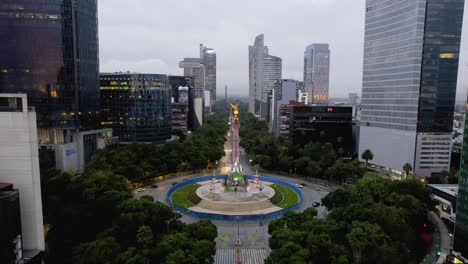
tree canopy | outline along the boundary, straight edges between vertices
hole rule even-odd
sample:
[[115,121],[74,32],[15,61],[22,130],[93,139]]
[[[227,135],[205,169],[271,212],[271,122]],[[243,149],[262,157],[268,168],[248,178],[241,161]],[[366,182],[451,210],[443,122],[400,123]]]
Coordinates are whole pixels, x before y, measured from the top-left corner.
[[316,219],[316,209],[306,209],[303,213],[289,212],[282,217],[271,222],[269,226],[270,237],[269,241],[272,252],[265,263],[417,263],[420,256],[425,253],[421,235],[426,229],[427,213],[432,204],[428,191],[422,183],[416,180],[391,181],[373,174],[368,174],[352,187],[338,190],[328,195],[321,201],[330,211],[325,219]]

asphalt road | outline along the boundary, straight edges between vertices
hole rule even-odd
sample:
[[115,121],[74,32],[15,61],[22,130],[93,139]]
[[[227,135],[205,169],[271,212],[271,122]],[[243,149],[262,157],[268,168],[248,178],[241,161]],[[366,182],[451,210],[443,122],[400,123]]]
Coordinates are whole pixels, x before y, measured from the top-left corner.
[[[212,221],[217,226],[219,235],[216,240],[218,249],[234,248],[235,241],[239,237],[242,242],[242,248],[265,249],[269,249],[268,244],[268,222],[236,222]],[[314,202],[321,202],[321,199],[327,195],[333,189],[329,186],[326,186],[319,183],[314,183],[295,178],[272,174],[266,174],[260,173],[260,180],[262,175],[266,175],[288,181],[294,184],[306,184],[302,189],[303,195],[303,200],[302,205],[299,211],[312,207]],[[159,187],[153,188],[149,186],[145,186],[146,191],[138,192],[134,191],[134,197],[139,198],[144,195],[150,195],[157,201],[167,204],[166,198],[166,194],[173,185],[184,180],[200,176],[200,174],[193,174],[184,176],[176,177],[155,183]],[[245,151],[241,149],[241,155],[240,160],[245,174],[256,174],[249,165]],[[323,218],[326,214],[326,207],[318,206],[317,209],[319,218]],[[198,219],[183,215],[182,221],[186,223],[192,223],[198,221]],[[223,165],[226,160],[224,157],[219,163]],[[225,171],[225,168],[221,168],[220,171]]]

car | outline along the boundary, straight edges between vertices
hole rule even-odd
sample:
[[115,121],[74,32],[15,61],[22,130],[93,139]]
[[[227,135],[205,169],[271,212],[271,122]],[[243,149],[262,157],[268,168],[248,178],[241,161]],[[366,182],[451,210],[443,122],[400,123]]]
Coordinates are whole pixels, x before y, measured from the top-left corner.
[[308,185],[305,183],[301,183],[301,184],[303,187]]
[[157,188],[159,186],[155,184],[150,186],[152,187],[150,188]]
[[173,186],[179,183],[180,182],[173,182],[172,185]]
[[147,190],[144,188],[139,188],[138,187],[137,192],[142,192]]
[[319,202],[314,202],[313,205],[313,207],[317,207],[321,205],[320,204]]
[[303,188],[303,185],[299,184],[295,184],[295,186],[299,188]]

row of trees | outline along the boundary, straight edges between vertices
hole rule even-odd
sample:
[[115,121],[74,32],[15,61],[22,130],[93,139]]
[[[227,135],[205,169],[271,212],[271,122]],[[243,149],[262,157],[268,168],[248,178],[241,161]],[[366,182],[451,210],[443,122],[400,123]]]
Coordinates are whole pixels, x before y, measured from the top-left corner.
[[127,187],[127,181],[124,177],[107,170],[101,170],[79,175],[71,173],[64,173],[51,169],[46,171],[43,183],[44,220],[47,228],[46,238],[47,248],[45,256],[47,263],[75,263],[92,264],[113,263],[130,264],[161,263],[181,263],[189,258],[194,263],[210,263],[215,252],[215,239],[217,235],[216,227],[210,221],[202,221],[189,225],[183,224],[180,220],[181,214],[173,212],[171,208],[159,202],[154,202],[151,197],[145,197],[139,200],[133,199]]
[[425,254],[427,244],[424,240],[422,234],[431,231],[426,221],[428,209],[433,207],[428,191],[422,183],[416,180],[392,181],[380,177],[374,174],[369,173],[352,188],[340,189],[331,193],[322,200],[323,204],[331,211],[324,220],[316,218],[317,213],[315,209],[307,209],[302,213],[290,212],[285,214],[282,218],[272,221],[269,226],[271,253],[266,263],[322,263],[417,263],[421,256]]
[[46,234],[47,250],[45,256],[47,263],[73,263],[84,264],[105,263],[130,264],[161,263],[212,263],[215,250],[216,226],[207,220],[188,225],[181,222],[181,215],[162,203],[153,201],[152,197],[146,196],[139,200],[133,199],[129,188],[131,182],[143,182],[157,176],[179,171],[205,169],[209,163],[219,160],[224,154],[225,133],[228,127],[226,111],[221,111],[206,120],[202,127],[179,142],[162,146],[137,144],[107,148],[99,151],[93,157],[84,173],[60,172],[53,169],[53,161],[45,150],[41,155],[41,167],[44,219],[46,226]]
[[100,150],[93,157],[87,168],[88,171],[103,170],[109,170],[119,175],[123,175],[132,182],[141,182],[165,174],[183,171],[206,169],[209,163],[213,163],[221,158],[224,154],[225,133],[228,128],[226,112],[221,112],[208,118],[201,128],[200,128],[180,142],[168,144],[162,146],[139,144],[121,145]]
[[327,143],[311,142],[303,146],[298,145],[296,146],[292,145],[290,141],[282,137],[276,137],[269,133],[265,122],[259,120],[249,113],[243,111],[240,116],[241,120],[241,124],[240,135],[242,139],[240,143],[252,158],[252,164],[259,164],[263,169],[294,173],[311,177],[325,178],[343,182],[346,181],[354,181],[360,178],[364,175],[365,171],[358,160],[350,159],[341,155],[339,151],[334,148],[333,144]]

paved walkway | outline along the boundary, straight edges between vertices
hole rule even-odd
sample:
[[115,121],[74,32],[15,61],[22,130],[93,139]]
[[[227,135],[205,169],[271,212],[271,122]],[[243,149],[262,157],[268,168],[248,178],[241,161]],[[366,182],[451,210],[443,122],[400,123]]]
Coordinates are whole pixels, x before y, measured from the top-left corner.
[[[241,259],[243,264],[256,264],[263,263],[270,253],[271,250],[265,249],[241,249]],[[216,252],[214,264],[227,264],[236,263],[236,254],[235,249],[218,249]]]

